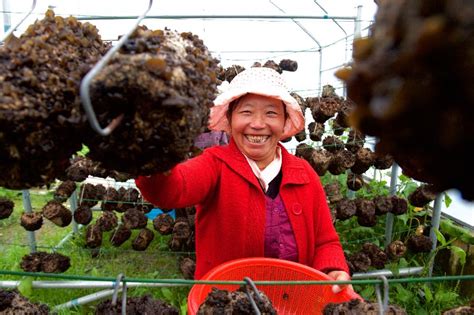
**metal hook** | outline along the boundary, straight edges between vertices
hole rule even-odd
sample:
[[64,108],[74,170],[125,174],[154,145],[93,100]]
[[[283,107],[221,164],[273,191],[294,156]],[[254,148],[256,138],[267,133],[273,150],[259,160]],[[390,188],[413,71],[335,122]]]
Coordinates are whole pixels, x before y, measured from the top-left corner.
[[113,293],[111,305],[114,306],[116,305],[118,293],[120,285],[120,283],[124,277],[124,275],[125,274],[121,273],[117,276],[115,283],[114,284],[114,291]]
[[5,33],[3,38],[0,41],[0,43],[2,43],[23,23],[33,11],[35,9],[36,5],[36,0],[33,0],[32,6],[29,12],[22,18],[18,24],[13,27],[9,27],[11,28]]
[[126,315],[126,306],[127,292],[127,288],[124,274],[120,273],[117,277],[115,282],[114,285],[114,290],[111,303],[112,306],[116,306],[118,297],[118,293],[121,281],[122,283],[122,302],[121,313],[122,315]]
[[379,305],[379,314],[381,315],[385,314],[385,310],[389,309],[388,308],[389,298],[389,284],[387,278],[383,275],[382,275],[378,277],[382,280],[384,288],[383,298],[383,302],[382,300],[380,290],[380,284],[376,284],[376,293],[377,301]]
[[149,0],[149,4],[148,7],[144,13],[138,17],[133,26],[125,35],[120,38],[116,45],[111,48],[94,66],[86,75],[81,82],[80,89],[81,102],[91,126],[96,132],[103,136],[107,136],[119,125],[123,118],[123,114],[116,116],[106,128],[102,129],[99,123],[91,102],[90,93],[90,84],[94,77],[99,73],[112,57],[123,45],[128,39],[142,20],[146,17],[152,6],[154,0]]
[[[244,282],[245,280],[246,284],[250,286],[254,292],[254,296],[256,297],[259,302],[263,304],[263,300],[258,289],[256,287],[253,281],[248,277],[244,277]],[[261,313],[255,301],[250,293],[247,288],[247,286],[244,286],[244,289],[247,296],[253,308],[256,315],[261,315]]]

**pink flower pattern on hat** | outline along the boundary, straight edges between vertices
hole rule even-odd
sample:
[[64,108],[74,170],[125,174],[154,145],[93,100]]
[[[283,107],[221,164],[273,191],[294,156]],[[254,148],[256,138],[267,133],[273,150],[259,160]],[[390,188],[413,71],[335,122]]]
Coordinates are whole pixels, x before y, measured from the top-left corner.
[[289,93],[288,89],[283,77],[273,69],[264,67],[253,67],[238,74],[230,83],[226,90],[215,99],[214,105],[211,109],[209,123],[209,129],[214,130],[223,130],[230,134],[230,126],[226,114],[230,103],[234,100],[244,95],[249,93],[261,95],[281,100],[285,104],[288,117],[285,123],[284,130],[281,139],[288,138],[296,134],[304,128],[304,116],[298,103]]

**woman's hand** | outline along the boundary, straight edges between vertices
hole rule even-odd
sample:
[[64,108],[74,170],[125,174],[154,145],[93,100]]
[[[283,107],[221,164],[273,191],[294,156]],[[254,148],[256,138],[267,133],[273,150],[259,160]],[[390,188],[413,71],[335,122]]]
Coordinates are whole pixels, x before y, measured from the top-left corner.
[[[328,276],[337,281],[346,281],[351,280],[351,278],[349,274],[344,271],[340,271],[336,270],[328,273]],[[333,285],[332,288],[333,293],[337,293],[341,292],[346,286],[349,290],[353,290],[353,289],[352,285],[348,284],[344,284],[340,285]]]

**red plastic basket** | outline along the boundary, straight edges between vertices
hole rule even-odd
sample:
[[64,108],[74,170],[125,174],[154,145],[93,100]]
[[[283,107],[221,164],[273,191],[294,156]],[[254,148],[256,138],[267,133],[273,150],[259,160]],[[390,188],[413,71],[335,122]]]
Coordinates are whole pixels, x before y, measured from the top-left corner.
[[[205,275],[201,280],[211,280],[242,281],[244,277],[248,277],[255,281],[270,281],[323,280],[332,280],[325,274],[309,267],[301,264],[289,261],[270,258],[247,258],[229,261],[214,268]],[[362,299],[359,295],[352,291],[346,290],[336,294],[332,292],[331,285],[257,285],[258,289],[262,291],[268,296],[279,315],[302,314],[321,314],[326,304],[331,302],[338,303],[348,301],[352,299]],[[213,287],[228,290],[236,290],[240,285],[218,285],[196,284],[192,288],[188,296],[188,314],[195,315],[200,307]]]

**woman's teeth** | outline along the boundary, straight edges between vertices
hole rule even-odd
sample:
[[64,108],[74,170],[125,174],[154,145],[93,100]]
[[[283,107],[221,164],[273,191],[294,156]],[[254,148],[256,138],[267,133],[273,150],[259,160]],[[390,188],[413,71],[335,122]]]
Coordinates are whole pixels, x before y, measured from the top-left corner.
[[255,143],[261,143],[265,141],[270,137],[268,136],[248,136],[248,134],[246,137],[250,142]]

